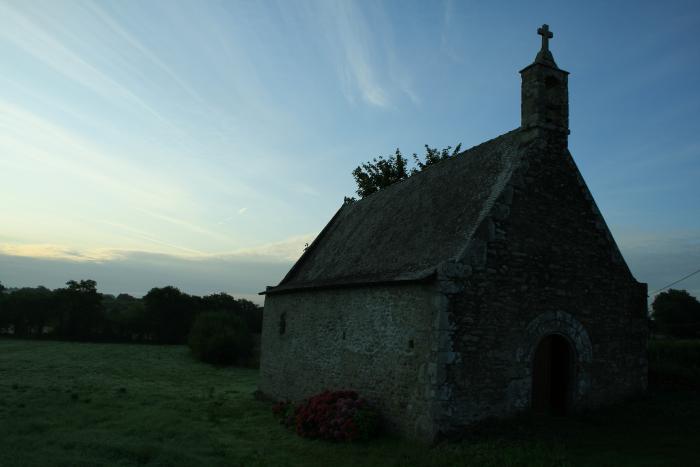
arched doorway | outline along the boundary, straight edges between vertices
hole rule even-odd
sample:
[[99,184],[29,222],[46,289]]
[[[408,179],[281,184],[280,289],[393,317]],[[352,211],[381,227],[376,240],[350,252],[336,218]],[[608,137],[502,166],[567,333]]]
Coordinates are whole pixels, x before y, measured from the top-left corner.
[[551,334],[541,340],[534,354],[532,377],[532,407],[535,412],[546,413],[557,415],[565,415],[570,406],[573,375],[573,351],[568,340],[561,335]]

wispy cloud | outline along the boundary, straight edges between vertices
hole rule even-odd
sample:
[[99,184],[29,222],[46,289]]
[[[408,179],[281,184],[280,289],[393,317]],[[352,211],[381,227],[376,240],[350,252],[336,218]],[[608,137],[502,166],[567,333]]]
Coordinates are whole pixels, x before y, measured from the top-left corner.
[[198,261],[219,259],[224,260],[230,260],[235,259],[256,262],[285,262],[296,261],[302,254],[306,245],[312,242],[315,234],[307,234],[295,236],[279,241],[231,251],[215,253],[208,253],[188,248],[163,241],[150,232],[123,224],[115,222],[103,221],[107,225],[119,229],[147,240],[157,245],[167,247],[172,250],[168,252],[160,252],[114,248],[78,248],[54,244],[0,243],[0,254],[12,256],[30,257],[40,259],[58,259],[72,261],[92,261],[101,262],[113,260],[121,260],[135,254],[142,255],[156,255],[172,257],[176,257],[181,260]]
[[197,258],[137,251],[117,251],[108,258],[97,260],[84,260],[85,251],[76,252],[64,251],[62,247],[48,246],[43,248],[25,249],[26,255],[18,255],[17,249],[0,250],[0,280],[5,286],[16,287],[42,285],[52,288],[62,287],[68,279],[96,279],[99,291],[112,294],[127,293],[137,296],[144,296],[151,288],[172,285],[187,293],[201,295],[223,292],[262,303],[263,299],[258,293],[267,286],[278,283],[292,264],[290,260],[268,261],[257,261],[250,257],[234,256],[205,256]]
[[[43,118],[0,99],[0,146],[5,162],[12,160],[19,165],[25,165],[34,172],[50,167],[58,174],[65,176],[64,183],[76,178],[88,181],[104,189],[110,189],[121,196],[131,197],[136,202],[148,204],[162,204],[167,200],[175,203],[180,197],[181,191],[172,184],[165,183],[152,175],[147,177],[136,167],[84,138]],[[62,181],[59,177],[51,182],[57,184]]]
[[122,253],[116,250],[103,248],[99,249],[84,249],[80,250],[59,245],[43,244],[0,244],[0,254],[12,256],[47,259],[52,260],[62,260],[78,262],[100,262],[112,260],[123,257]]
[[[378,72],[373,63],[375,59],[371,51],[372,33],[360,9],[353,2],[339,1],[327,1],[319,4],[328,21],[324,21],[327,39],[338,47],[339,55],[338,65],[340,74],[347,88],[357,89],[364,101],[374,106],[381,107],[386,107],[390,105],[389,93],[380,82]],[[346,96],[352,101],[352,92],[347,92]]]
[[238,250],[221,256],[227,257],[254,258],[271,260],[296,261],[302,254],[306,245],[311,243],[315,237],[315,234],[306,234],[295,236],[281,241]]
[[153,244],[166,247],[172,249],[183,252],[191,256],[207,256],[205,252],[180,245],[175,244],[171,242],[165,241],[155,234],[120,223],[105,220],[101,222],[108,226],[119,229],[132,235],[141,240],[144,240]]
[[179,227],[183,227],[193,232],[212,238],[226,242],[232,242],[234,239],[231,234],[224,234],[216,232],[204,227],[182,219],[149,210],[138,208],[137,210],[151,217]]
[[194,88],[185,81],[181,76],[137,39],[134,35],[129,33],[126,29],[122,27],[99,6],[93,2],[84,2],[83,6],[111,29],[115,33],[129,44],[134,49],[139,53],[144,56],[159,68],[176,83],[183,90],[196,101],[203,103],[204,100]]
[[303,183],[296,183],[293,187],[295,191],[296,191],[303,194],[311,196],[320,196],[320,192],[313,187],[307,184]]
[[[455,8],[455,4],[453,0],[445,0],[443,7],[442,22],[440,30],[440,47],[442,52],[453,61],[457,63],[463,63],[464,59],[455,49],[453,43],[453,36],[455,28],[454,24]],[[458,26],[463,27],[463,23]]]
[[89,63],[46,29],[38,25],[29,18],[7,3],[0,3],[0,15],[5,19],[0,34],[15,45],[69,79],[89,89],[103,98],[118,106],[129,105],[156,118],[162,122],[167,123],[165,118],[149,104],[130,90]]

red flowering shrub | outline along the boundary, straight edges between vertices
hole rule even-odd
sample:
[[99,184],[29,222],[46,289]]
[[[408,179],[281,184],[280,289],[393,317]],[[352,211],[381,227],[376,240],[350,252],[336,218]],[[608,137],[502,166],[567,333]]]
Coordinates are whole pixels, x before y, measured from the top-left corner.
[[282,424],[293,429],[302,437],[315,438],[337,441],[350,441],[370,438],[377,433],[379,425],[379,415],[364,399],[359,398],[355,391],[325,391],[295,406],[288,401],[276,403],[273,407],[273,414],[279,418]]

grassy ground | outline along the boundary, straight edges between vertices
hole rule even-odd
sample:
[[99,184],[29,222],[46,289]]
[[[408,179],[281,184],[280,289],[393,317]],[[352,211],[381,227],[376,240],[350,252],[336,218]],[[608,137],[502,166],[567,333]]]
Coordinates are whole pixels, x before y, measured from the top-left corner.
[[[683,376],[685,383],[675,389],[651,391],[648,397],[583,416],[563,419],[523,418],[485,427],[462,442],[445,442],[431,448],[386,437],[366,444],[336,444],[304,440],[285,430],[271,416],[269,404],[252,399],[258,372],[249,369],[217,368],[193,361],[185,347],[26,341],[0,339],[0,466],[109,466],[134,465],[193,466],[434,466],[455,465],[478,466],[612,466],[629,465],[640,466],[697,465],[700,452],[700,395],[693,384],[693,373]],[[682,367],[684,371],[700,362],[692,356],[696,350],[668,350],[662,343],[659,352],[690,355]],[[655,356],[662,363],[667,356]]]

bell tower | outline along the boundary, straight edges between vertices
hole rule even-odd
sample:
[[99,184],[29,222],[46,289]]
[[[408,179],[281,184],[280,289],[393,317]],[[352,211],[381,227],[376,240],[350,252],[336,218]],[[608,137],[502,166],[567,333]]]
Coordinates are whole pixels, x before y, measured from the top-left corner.
[[542,38],[541,48],[536,57],[534,62],[520,71],[522,80],[521,91],[521,128],[525,129],[537,127],[563,133],[569,135],[568,108],[568,72],[558,68],[549,49],[549,40],[554,36],[546,23],[536,31]]

